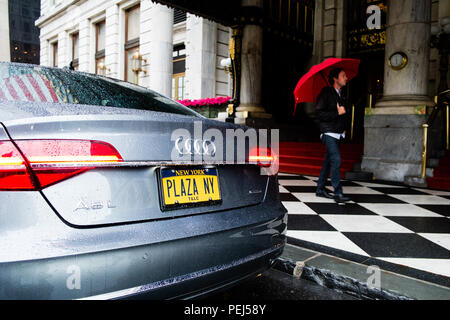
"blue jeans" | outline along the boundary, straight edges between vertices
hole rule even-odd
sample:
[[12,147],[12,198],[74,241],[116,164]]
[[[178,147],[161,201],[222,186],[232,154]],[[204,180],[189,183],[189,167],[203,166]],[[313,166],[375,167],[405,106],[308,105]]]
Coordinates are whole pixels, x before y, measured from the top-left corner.
[[322,137],[322,141],[326,147],[326,153],[319,179],[317,183],[317,190],[324,190],[328,177],[331,171],[331,183],[334,189],[334,195],[340,195],[343,193],[342,188],[340,181],[340,175],[341,157],[340,153],[339,148],[340,141],[330,136],[324,134]]

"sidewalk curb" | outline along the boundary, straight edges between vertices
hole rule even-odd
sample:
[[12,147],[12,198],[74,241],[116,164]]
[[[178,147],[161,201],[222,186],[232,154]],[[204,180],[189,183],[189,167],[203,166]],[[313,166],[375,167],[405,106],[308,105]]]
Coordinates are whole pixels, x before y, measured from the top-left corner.
[[368,284],[368,279],[371,275],[368,271],[369,266],[346,260],[318,252],[287,244],[284,252],[282,256],[278,258],[274,268],[278,270],[289,274],[296,278],[300,278],[314,282],[322,286],[354,296],[361,299],[378,300],[450,300],[450,288],[443,287],[438,285],[380,269],[380,285],[378,288]]

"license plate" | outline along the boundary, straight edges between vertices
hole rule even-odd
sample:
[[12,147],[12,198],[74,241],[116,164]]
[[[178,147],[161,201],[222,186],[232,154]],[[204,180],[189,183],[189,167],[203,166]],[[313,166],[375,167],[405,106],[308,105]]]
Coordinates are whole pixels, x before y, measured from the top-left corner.
[[184,169],[178,168],[174,169],[168,168],[161,168],[161,191],[163,209],[174,208],[178,207],[215,204],[221,201],[221,196],[219,186],[218,173],[217,168],[188,168]]

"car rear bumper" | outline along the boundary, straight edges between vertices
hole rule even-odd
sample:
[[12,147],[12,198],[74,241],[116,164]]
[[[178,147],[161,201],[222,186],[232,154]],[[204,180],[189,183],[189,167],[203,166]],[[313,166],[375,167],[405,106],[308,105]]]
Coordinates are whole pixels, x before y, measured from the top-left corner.
[[[243,215],[250,215],[269,209],[272,219],[243,226],[166,241],[79,254],[61,255],[49,258],[4,262],[0,264],[0,299],[97,299],[142,298],[153,299],[189,298],[233,284],[248,277],[254,276],[270,267],[275,259],[282,253],[286,240],[287,215],[284,206],[269,206],[267,203],[239,210],[240,213],[231,211],[217,214],[228,216],[231,224],[233,219]],[[190,227],[186,222],[185,229],[189,231]],[[71,238],[71,245],[75,245]]]
[[246,279],[254,277],[270,268],[281,254],[284,248],[284,244],[277,245],[272,248],[226,264],[205,269],[195,272],[132,288],[127,289],[84,298],[81,300],[133,299],[190,299],[205,295],[234,285]]

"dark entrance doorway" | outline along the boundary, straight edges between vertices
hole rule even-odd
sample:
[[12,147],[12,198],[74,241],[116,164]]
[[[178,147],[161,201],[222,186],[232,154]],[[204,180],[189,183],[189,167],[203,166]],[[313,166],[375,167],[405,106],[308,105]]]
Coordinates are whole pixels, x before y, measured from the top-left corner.
[[281,141],[309,141],[314,137],[318,136],[318,127],[305,112],[305,108],[301,105],[296,109],[298,110],[294,115],[295,102],[293,92],[301,76],[308,71],[308,65],[312,56],[314,26],[315,2],[310,0],[292,0],[288,1],[270,0],[264,0],[264,20],[263,59],[262,94],[263,106],[267,112],[271,113],[276,127],[280,128]]
[[264,33],[263,56],[263,75],[262,96],[263,105],[267,112],[271,113],[276,123],[289,124],[294,124],[299,120],[293,116],[295,102],[293,92],[301,76],[308,71],[307,67],[312,55],[312,50],[296,41],[284,38],[267,31]]
[[[318,137],[316,124],[307,117],[294,117],[293,114],[295,103],[293,92],[298,81],[305,72],[312,55],[314,32],[315,0],[263,0],[263,6],[242,6],[242,0],[216,1],[200,0],[196,1],[186,0],[157,0],[157,2],[207,18],[232,28],[236,39],[236,60],[241,59],[239,51],[239,38],[246,25],[257,25],[263,27],[262,69],[262,105],[268,113],[272,114],[274,126],[280,128],[285,125],[292,131],[287,132],[285,136],[295,138],[300,128],[302,132]],[[237,63],[235,72],[240,82],[240,65]],[[239,94],[237,94],[235,107],[239,105]],[[300,113],[305,109],[299,106]],[[272,126],[269,120],[266,126]],[[280,130],[282,135],[286,130]],[[235,86],[240,88],[240,83]],[[300,118],[302,123],[298,124]]]
[[[356,54],[349,57],[361,60],[359,74],[351,81],[347,87],[347,92],[349,107],[354,106],[353,139],[348,139],[352,142],[360,144],[364,144],[364,123],[365,109],[375,105],[376,101],[382,97],[383,93],[384,65],[384,49],[383,51],[361,54]],[[351,133],[351,126],[347,132]]]
[[[386,9],[385,0],[347,0],[346,4],[347,16],[347,57],[361,60],[361,62],[358,76],[353,79],[347,87],[347,95],[350,108],[355,105],[353,127],[353,139],[347,139],[348,141],[360,144],[364,144],[364,119],[366,108],[374,107],[376,103],[383,95],[384,65],[385,54],[386,24]],[[381,24],[378,29],[368,29],[367,24],[367,20],[369,16],[367,9],[370,5],[378,6],[381,17]],[[347,132],[351,133],[351,126]]]

